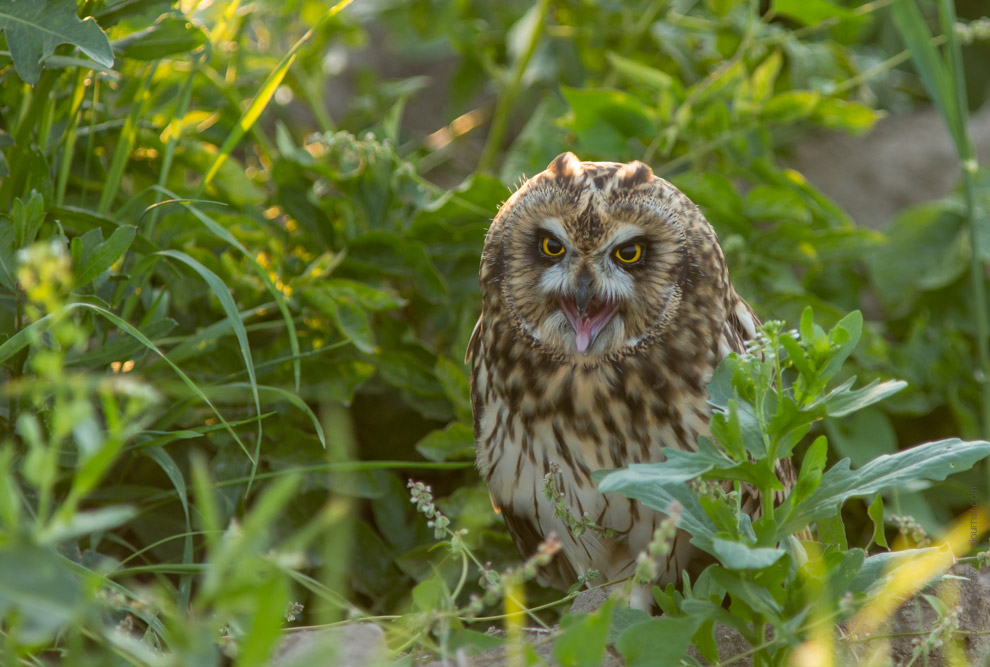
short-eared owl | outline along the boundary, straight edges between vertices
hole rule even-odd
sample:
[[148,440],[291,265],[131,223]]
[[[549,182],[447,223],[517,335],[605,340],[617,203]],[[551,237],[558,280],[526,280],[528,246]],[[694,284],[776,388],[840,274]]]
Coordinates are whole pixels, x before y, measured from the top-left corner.
[[[566,152],[519,188],[500,209],[486,237],[479,273],[484,310],[469,344],[477,464],[519,550],[528,557],[551,532],[561,540],[561,550],[541,573],[542,582],[565,589],[591,568],[599,571],[603,582],[632,575],[638,553],[644,550],[664,515],[618,495],[599,493],[591,472],[662,459],[661,447],[696,449],[697,435],[708,432],[707,386],[717,362],[755,335],[758,319],[732,286],[715,232],[694,202],[642,163],[583,162]],[[572,516],[589,518],[613,534],[590,530],[576,538],[541,489],[553,462],[560,468],[557,485]],[[660,564],[661,582],[673,581],[694,557],[686,535],[680,533],[668,559]]]

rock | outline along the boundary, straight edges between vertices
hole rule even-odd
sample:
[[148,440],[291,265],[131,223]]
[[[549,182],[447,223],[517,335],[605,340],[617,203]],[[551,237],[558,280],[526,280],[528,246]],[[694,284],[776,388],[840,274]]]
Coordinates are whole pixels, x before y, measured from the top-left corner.
[[371,623],[354,623],[338,627],[321,630],[311,630],[288,633],[284,636],[270,662],[268,667],[374,667],[381,664],[387,664],[388,653],[383,628]]

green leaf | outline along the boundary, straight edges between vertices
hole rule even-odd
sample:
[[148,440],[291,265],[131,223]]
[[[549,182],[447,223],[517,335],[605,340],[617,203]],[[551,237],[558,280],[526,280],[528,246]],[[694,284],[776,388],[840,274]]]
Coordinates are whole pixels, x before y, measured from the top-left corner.
[[[295,324],[281,291],[277,287],[265,268],[261,266],[256,257],[225,228],[204,213],[195,205],[187,204],[188,209],[212,234],[228,243],[243,254],[251,267],[262,281],[276,302],[286,326],[292,358],[295,389],[299,389],[300,383],[301,367],[300,360],[301,356]],[[173,200],[182,200],[178,196],[163,187],[156,186],[151,189],[161,192]]]
[[613,51],[606,51],[605,55],[610,65],[629,80],[659,91],[668,89],[675,85],[675,80],[671,75],[661,70],[624,57]]
[[45,533],[44,538],[54,543],[69,540],[114,528],[125,523],[139,514],[136,508],[128,506],[113,506],[85,511],[76,511],[65,521],[57,520],[53,522]]
[[681,660],[691,643],[694,635],[706,619],[702,614],[685,617],[660,617],[634,625],[623,632],[616,642],[616,647],[625,658],[627,667],[675,667],[681,664]]
[[[967,155],[967,131],[961,120],[964,109],[958,109],[958,100],[954,90],[952,76],[932,42],[932,36],[921,12],[914,0],[902,0],[892,4],[891,9],[895,24],[905,43],[911,51],[912,59],[923,83],[947,127],[960,155]],[[957,85],[965,85],[963,81]]]
[[303,289],[301,294],[319,310],[329,317],[341,335],[352,343],[361,351],[369,354],[375,351],[375,343],[366,313],[356,303],[345,296],[338,299],[322,286]]
[[848,590],[854,594],[866,591],[883,581],[887,575],[921,557],[932,554],[943,549],[951,549],[947,544],[940,547],[931,547],[919,549],[909,549],[891,552],[885,552],[867,557],[858,572],[852,579],[848,586]]
[[792,18],[807,26],[814,25],[829,19],[856,20],[860,18],[856,13],[849,9],[824,0],[774,0],[773,6],[776,13]]
[[599,485],[599,489],[604,492],[617,492],[629,498],[638,500],[651,508],[665,513],[673,502],[680,503],[681,507],[678,527],[687,531],[693,536],[692,543],[704,549],[710,547],[711,539],[715,537],[716,529],[713,523],[699,503],[698,495],[685,483],[658,483],[657,476],[661,468],[656,468],[657,464],[638,464],[627,468],[613,471],[596,471],[592,475]]
[[631,139],[648,141],[657,132],[657,123],[653,111],[627,93],[608,89],[581,89],[564,86],[562,92],[573,112],[573,120],[570,125],[583,145],[593,154],[603,156],[629,153]]
[[894,454],[881,456],[856,470],[851,470],[849,459],[842,459],[824,475],[821,484],[806,501],[797,506],[778,530],[781,535],[792,534],[802,529],[813,521],[834,515],[836,508],[850,497],[869,495],[925,480],[936,481],[944,480],[948,475],[967,470],[977,462],[990,456],[990,441],[963,441],[957,438],[923,444]]
[[830,417],[843,417],[882,400],[906,387],[908,383],[898,380],[891,380],[883,382],[875,381],[858,390],[849,390],[856,378],[850,378],[849,380],[809,405],[807,409],[813,409],[819,406],[823,406]]
[[0,551],[0,618],[8,620],[15,611],[18,617],[16,641],[24,645],[41,644],[72,621],[80,611],[82,600],[82,588],[77,578],[66,569],[64,560],[55,553],[54,549],[15,543],[6,544]]
[[180,53],[187,54],[203,46],[208,40],[204,31],[184,17],[163,15],[150,27],[130,34],[113,42],[113,49],[128,59],[149,61],[156,60]]
[[726,569],[735,570],[762,569],[776,563],[786,552],[781,549],[749,546],[741,542],[733,541],[715,537],[712,541],[712,551]]
[[868,514],[873,524],[873,531],[872,542],[884,548],[889,548],[885,537],[884,522],[884,513],[883,500],[881,495],[877,494],[876,499],[868,506]]
[[449,595],[447,588],[442,579],[438,576],[434,576],[416,585],[412,591],[412,599],[417,608],[423,611],[430,612],[446,608]]
[[561,632],[554,644],[552,653],[556,663],[563,667],[598,667],[602,662],[605,652],[615,598],[609,598],[599,609],[592,613],[567,615],[562,618],[560,626]]
[[[207,284],[218,299],[237,338],[241,353],[249,379],[255,406],[255,414],[260,416],[261,410],[254,364],[246,330],[241,319],[235,302],[227,286],[216,274],[186,253],[175,250],[164,250],[156,254],[177,260],[194,270]],[[260,419],[257,424],[257,439],[252,468],[252,475],[255,471],[259,455],[262,435],[262,427]]]
[[15,248],[24,248],[33,243],[40,228],[45,218],[45,205],[43,196],[36,191],[32,190],[29,197],[25,200],[21,198],[15,199],[12,214],[13,224],[16,235],[14,242]]
[[82,263],[76,272],[75,284],[77,288],[87,285],[109,269],[124,253],[134,240],[136,233],[136,226],[123,226],[116,229],[107,240],[96,247],[92,253],[84,252],[81,258]]
[[624,631],[632,626],[653,619],[651,614],[642,610],[623,606],[619,606],[613,610],[611,626],[608,637],[608,643],[614,644]]
[[114,57],[108,39],[95,20],[89,17],[81,21],[77,16],[78,6],[75,0],[0,0],[0,30],[4,30],[15,68],[22,79],[29,84],[37,83],[41,69],[41,62],[53,54],[56,46],[65,43],[72,44],[103,67],[108,68],[114,64]]
[[820,485],[824,468],[826,464],[828,447],[828,440],[823,436],[819,436],[808,449],[804,457],[796,483],[787,501],[790,505],[799,504],[809,497],[814,490]]
[[423,438],[415,445],[417,451],[425,458],[431,461],[440,462],[454,460],[470,460],[475,456],[475,441],[473,427],[459,422],[453,422],[443,429],[434,431]]

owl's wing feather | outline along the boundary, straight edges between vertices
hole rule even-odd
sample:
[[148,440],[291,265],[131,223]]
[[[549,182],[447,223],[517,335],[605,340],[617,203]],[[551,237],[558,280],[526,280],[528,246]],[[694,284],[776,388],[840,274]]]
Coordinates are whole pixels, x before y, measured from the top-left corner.
[[745,349],[745,343],[756,336],[757,330],[761,324],[759,318],[745,300],[735,294],[734,305],[730,310],[724,326],[723,333],[726,344],[724,348],[720,345],[720,358],[725,358],[730,352],[742,353]]
[[[535,554],[545,538],[538,524],[534,518],[513,512],[511,506],[501,507],[501,513],[512,539],[520,553],[527,558]],[[547,565],[540,568],[539,577],[542,583],[566,590],[571,585],[578,580],[578,574],[568,558],[562,553],[557,553]]]
[[469,340],[466,350],[464,362],[466,364],[470,362],[471,358],[477,355],[477,349],[480,344],[483,327],[484,314],[482,313],[479,317],[475,325]]

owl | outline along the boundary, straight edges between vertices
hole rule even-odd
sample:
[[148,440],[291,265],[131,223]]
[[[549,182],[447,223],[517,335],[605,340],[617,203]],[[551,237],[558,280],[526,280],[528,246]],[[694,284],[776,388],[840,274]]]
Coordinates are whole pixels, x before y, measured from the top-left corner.
[[[488,231],[481,260],[480,279],[483,309],[468,346],[477,466],[519,551],[528,558],[549,535],[556,534],[561,549],[539,575],[542,583],[566,589],[592,569],[608,582],[629,576],[665,515],[617,494],[600,492],[592,478],[593,471],[663,460],[662,446],[694,451],[699,434],[708,434],[709,409],[706,387],[718,362],[754,336],[760,321],[732,286],[715,232],[696,204],[643,163],[584,162],[566,152],[524,184],[503,204]],[[699,557],[687,534],[679,531],[670,551],[658,568],[661,585],[674,580]],[[555,469],[556,486],[570,515],[587,517],[603,529],[575,534],[544,492],[544,477]],[[640,599],[635,605],[647,609],[650,602]]]

